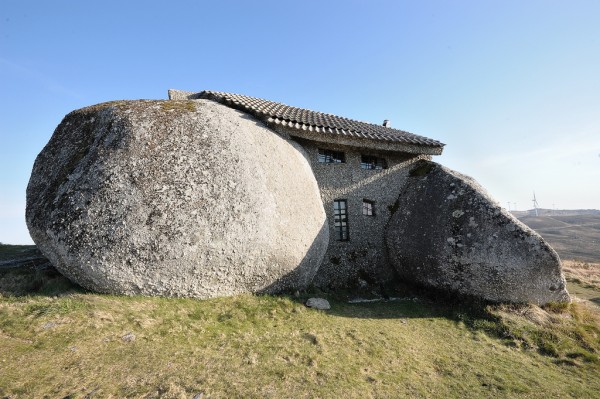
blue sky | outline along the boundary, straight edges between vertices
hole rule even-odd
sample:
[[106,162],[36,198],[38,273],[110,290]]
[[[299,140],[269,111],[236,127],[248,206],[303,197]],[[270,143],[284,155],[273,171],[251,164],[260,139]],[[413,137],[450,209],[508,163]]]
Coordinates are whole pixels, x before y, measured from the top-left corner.
[[0,243],[31,243],[24,220],[25,190],[34,160],[64,115],[77,108],[115,99],[164,99],[169,88],[198,91],[205,89],[235,92],[374,123],[390,119],[393,127],[440,140],[448,145],[436,161],[477,179],[505,207],[530,209],[534,189],[541,207],[563,209],[600,207],[600,1],[509,1],[349,1],[119,1],[105,0],[101,2],[1,0],[0,13]]

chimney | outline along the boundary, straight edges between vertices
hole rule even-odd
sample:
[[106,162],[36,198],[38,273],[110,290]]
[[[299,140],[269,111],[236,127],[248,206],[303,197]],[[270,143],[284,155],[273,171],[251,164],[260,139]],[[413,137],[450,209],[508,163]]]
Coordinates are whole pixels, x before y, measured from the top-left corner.
[[383,122],[383,126],[386,127],[390,127],[390,123],[389,120],[385,119]]

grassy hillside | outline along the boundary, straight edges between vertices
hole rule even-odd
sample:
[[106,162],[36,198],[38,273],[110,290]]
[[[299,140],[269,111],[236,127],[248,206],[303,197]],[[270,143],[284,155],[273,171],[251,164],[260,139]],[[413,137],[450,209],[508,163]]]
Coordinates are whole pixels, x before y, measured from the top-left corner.
[[25,264],[30,261],[43,259],[41,252],[37,249],[35,245],[9,245],[0,243],[0,267],[5,267]]
[[570,294],[578,298],[587,300],[595,304],[600,307],[600,263],[595,263],[581,262],[566,260],[568,261],[563,261],[563,270],[565,274],[567,282],[567,287]]
[[[568,306],[507,306],[460,302],[448,297],[437,297],[414,291],[401,292],[402,300],[349,304],[343,296],[331,297],[331,311],[316,311],[303,306],[307,293],[297,297],[243,296],[210,300],[176,299],[101,295],[82,291],[48,267],[31,265],[0,270],[0,397],[17,398],[207,398],[276,398],[287,397],[318,398],[384,398],[395,397],[422,398],[560,398],[564,397],[593,398],[600,392],[600,315],[591,302],[578,302]],[[573,271],[581,271],[581,280],[569,283],[598,291],[595,270],[587,273],[581,264],[573,264]]]
[[524,216],[518,219],[536,231],[558,252],[562,259],[575,260],[600,263],[600,215],[590,214],[586,215],[566,215]]

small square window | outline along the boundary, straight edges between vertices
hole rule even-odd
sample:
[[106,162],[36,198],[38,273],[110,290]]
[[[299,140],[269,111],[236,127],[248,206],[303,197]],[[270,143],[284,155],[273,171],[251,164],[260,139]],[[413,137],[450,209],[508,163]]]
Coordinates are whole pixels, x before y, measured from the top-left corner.
[[320,149],[318,151],[318,163],[345,163],[345,156],[344,152],[330,150]]
[[363,200],[362,213],[363,215],[368,216],[375,216],[375,211],[374,202],[372,201],[367,200]]
[[386,159],[373,156],[365,155],[361,155],[361,169],[378,170],[387,169],[387,164]]

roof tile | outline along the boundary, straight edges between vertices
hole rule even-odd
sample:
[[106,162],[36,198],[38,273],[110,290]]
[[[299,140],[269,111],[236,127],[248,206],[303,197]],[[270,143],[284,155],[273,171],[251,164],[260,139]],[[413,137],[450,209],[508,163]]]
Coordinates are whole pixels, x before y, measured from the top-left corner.
[[201,91],[196,98],[210,99],[260,117],[270,123],[281,124],[293,129],[315,131],[324,134],[348,135],[369,140],[404,143],[421,146],[442,148],[444,144],[439,141],[400,130],[350,119],[333,115],[290,106],[280,103],[253,97],[230,93],[211,91]]

